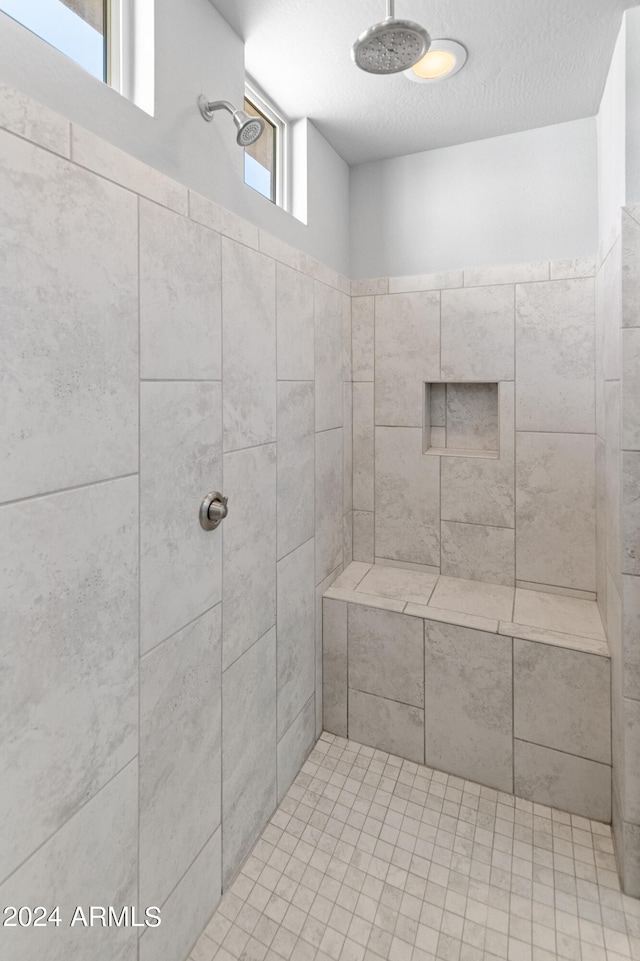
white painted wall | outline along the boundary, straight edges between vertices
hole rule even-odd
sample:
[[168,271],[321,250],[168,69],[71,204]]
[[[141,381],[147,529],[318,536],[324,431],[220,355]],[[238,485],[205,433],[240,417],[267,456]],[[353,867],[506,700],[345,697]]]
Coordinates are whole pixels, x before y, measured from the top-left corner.
[[244,51],[242,41],[208,0],[182,0],[178,3],[155,3],[155,117],[150,117],[7,16],[0,12],[0,81],[22,91],[107,140],[345,274],[348,273],[348,167],[312,125],[308,125],[310,156],[314,158],[308,173],[308,227],[272,204],[243,183],[243,152],[235,143],[235,128],[229,115],[219,114],[210,125],[203,122],[196,105],[198,94],[205,93],[212,99],[227,99],[241,106],[244,88]]
[[635,7],[625,12],[624,24],[626,32],[626,205],[633,205],[640,202],[640,7]]
[[437,272],[450,269],[592,255],[597,247],[597,176],[595,119],[587,119],[358,166],[351,169],[351,268],[353,278]]
[[625,181],[626,161],[625,152],[626,138],[625,134],[626,112],[625,105],[626,28],[624,20],[617,40],[597,119],[599,235],[599,243],[604,243],[615,228],[619,225],[620,209],[625,203]]

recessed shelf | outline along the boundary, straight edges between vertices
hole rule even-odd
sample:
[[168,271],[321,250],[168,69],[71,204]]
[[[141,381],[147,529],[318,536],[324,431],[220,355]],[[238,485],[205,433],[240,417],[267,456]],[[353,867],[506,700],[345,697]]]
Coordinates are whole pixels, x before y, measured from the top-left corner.
[[424,452],[431,455],[485,458],[499,458],[499,448],[498,383],[425,383]]

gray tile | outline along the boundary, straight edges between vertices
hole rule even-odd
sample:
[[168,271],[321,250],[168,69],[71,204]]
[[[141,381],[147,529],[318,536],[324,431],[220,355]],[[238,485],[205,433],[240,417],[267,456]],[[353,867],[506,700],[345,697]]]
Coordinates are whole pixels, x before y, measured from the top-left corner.
[[353,510],[353,497],[354,481],[353,477],[354,463],[354,410],[353,406],[354,400],[354,385],[350,382],[343,384],[343,510],[345,514]]
[[515,570],[515,531],[505,528],[443,521],[441,525],[441,568],[442,574],[456,577],[493,582],[497,584],[513,586]]
[[514,380],[514,290],[512,286],[488,286],[482,287],[442,291],[441,346],[441,369],[443,378],[462,381],[477,380],[492,382]]
[[27,96],[8,86],[0,85],[0,126],[9,131],[33,143],[66,157],[70,156],[70,126],[69,121]]
[[609,660],[611,655],[608,644],[605,640],[599,640],[574,634],[567,634],[543,628],[533,627],[516,622],[499,621],[498,633],[507,636],[515,637],[528,641],[550,645],[557,648],[597,655]]
[[142,378],[208,379],[219,380],[221,376],[221,244],[219,234],[154,203],[141,199],[140,204],[140,365]]
[[[296,270],[304,275],[306,268],[306,255],[301,251],[293,247],[267,231],[259,229],[259,250],[280,263]],[[292,379],[299,379],[295,377]]]
[[622,284],[622,327],[640,327],[640,223],[623,210],[622,215],[622,233],[621,244],[622,270],[621,274]]
[[359,585],[367,573],[372,569],[369,563],[354,562],[345,567],[341,574],[333,581],[332,586],[337,588],[356,589]]
[[220,827],[210,840],[162,907],[162,926],[153,928],[148,928],[140,939],[139,950],[140,961],[183,961],[192,946],[196,935],[203,929],[221,898],[221,831]]
[[5,239],[0,252],[3,263],[3,357],[4,405],[11,414],[0,421],[0,445],[4,454],[0,501],[16,499],[137,471],[137,200],[131,194],[7,133],[0,131],[0,192],[4,199]]
[[331,600],[325,598],[323,602],[323,661],[322,682],[323,726],[325,730],[343,737],[347,735],[347,603],[339,601]]
[[611,770],[609,766],[515,739],[514,744],[514,790],[516,795],[525,799],[599,821],[609,822],[611,815]]
[[192,220],[196,221],[245,246],[258,250],[260,246],[260,233],[258,227],[199,194],[191,190],[189,194],[189,215]]
[[441,576],[430,600],[430,607],[448,610],[500,620],[510,620],[513,611],[514,591],[511,587],[472,580]]
[[277,746],[277,793],[278,801],[282,800],[299,771],[306,758],[316,741],[315,728],[315,698],[312,694],[308,701],[280,739]]
[[353,512],[350,511],[343,516],[343,561],[346,566],[353,561]]
[[439,273],[422,275],[415,275],[389,278],[389,293],[397,293],[418,291],[439,290],[449,288],[462,287],[464,283],[463,270],[458,271],[448,271]]
[[[200,526],[198,516],[200,502],[208,491],[222,489],[221,426],[221,387],[218,383],[145,383],[141,385],[140,486],[141,516],[146,519],[141,528],[141,651],[146,651],[217,603],[221,596],[221,530],[206,533]],[[229,507],[233,512],[233,491]],[[202,576],[203,569],[209,572],[207,577]]]
[[640,328],[624,329],[622,336],[622,448],[626,450],[640,450]]
[[550,279],[555,280],[572,279],[586,277],[593,277],[596,272],[596,264],[595,257],[583,257],[574,259],[555,261],[551,261],[550,266]]
[[313,693],[315,685],[315,572],[314,567],[315,545],[313,538],[278,562],[277,569],[277,720],[278,738],[282,737]]
[[368,563],[373,563],[374,559],[374,516],[373,512],[367,512],[353,511],[353,560]]
[[512,642],[510,638],[450,625],[425,621],[425,755],[427,765],[506,791],[512,791]]
[[618,237],[602,266],[603,306],[604,315],[603,320],[604,345],[603,368],[605,380],[616,380],[620,378],[621,366],[621,328],[623,324],[623,307],[622,300],[625,281],[623,273],[622,250],[622,240]]
[[447,411],[446,404],[447,384],[443,383],[434,383],[429,385],[429,392],[428,396],[429,406],[429,421],[432,428],[438,428],[445,429],[447,422]]
[[375,516],[375,554],[380,557],[438,567],[440,563],[440,475],[438,459],[422,455],[422,430],[418,428],[387,428],[377,427],[376,432],[375,463],[375,496],[378,509]]
[[352,302],[352,375],[354,381],[372,381],[374,377],[374,297],[353,297]]
[[464,282],[466,287],[483,286],[494,284],[509,284],[542,281],[548,280],[550,267],[549,262],[530,262],[518,264],[464,270]]
[[[137,819],[138,807],[137,764],[133,761],[63,825],[59,831],[49,840],[0,887],[2,905],[45,905],[51,910],[59,905],[61,924],[43,931],[36,927],[3,927],[2,938],[3,956],[12,961],[31,961],[35,957],[48,961],[80,957],[89,961],[135,961],[137,948],[136,928],[102,928],[97,925],[89,931],[81,924],[69,926],[76,906],[81,905],[88,914],[88,905],[112,905],[119,911],[122,906],[137,904]],[[144,917],[144,906],[138,916]]]
[[408,603],[404,609],[404,613],[411,616],[420,617],[430,621],[463,627],[490,633],[508,634],[508,632],[499,629],[504,623],[497,620],[478,615],[450,611],[433,607]]
[[225,887],[235,875],[273,810],[276,802],[276,631],[274,627],[223,673],[223,880]]
[[222,243],[223,318],[224,438],[224,450],[228,451],[268,443],[276,439],[276,328],[275,305],[275,263],[269,257],[224,237]]
[[424,653],[423,624],[419,619],[385,611],[349,605],[348,614],[348,662],[349,688],[419,707],[424,707]]
[[407,602],[387,597],[370,595],[346,588],[337,588],[332,586],[324,591],[325,598],[346,601],[354,605],[390,611],[398,613],[402,613],[407,605]]
[[2,698],[3,736],[0,759],[6,778],[0,797],[0,817],[12,828],[0,840],[0,877],[7,876],[133,758],[137,750],[137,715],[138,613],[137,590],[138,484],[133,477],[6,507],[0,511],[1,578],[0,589],[0,619],[3,625],[3,672],[6,679]]
[[623,698],[624,745],[625,754],[624,767],[624,773],[625,789],[623,801],[623,812],[625,821],[636,824],[640,824],[640,701]]
[[590,278],[520,285],[516,289],[516,359],[518,375],[516,414],[516,425],[519,430],[593,433],[595,428],[594,364],[595,351],[594,304],[594,281]]
[[338,291],[317,281],[314,285],[315,346],[315,423],[316,431],[322,431],[342,426],[342,394],[343,372],[342,323],[343,295]]
[[316,450],[316,471],[315,494],[316,516],[316,582],[329,575],[342,562],[343,470],[342,459],[343,455],[342,428],[316,434],[315,442]]
[[383,278],[359,279],[351,281],[351,293],[352,297],[369,296],[389,293],[389,278],[383,276]]
[[516,437],[517,486],[516,493],[516,577],[520,580],[590,591],[595,590],[595,435],[574,434],[530,433],[519,432]]
[[352,334],[351,305],[351,298],[343,294],[341,298],[342,308],[342,348],[343,370],[343,382],[350,382],[354,379],[352,375],[353,365]]
[[419,571],[375,565],[366,573],[354,587],[358,592],[403,600],[415,604],[428,604],[438,579],[438,575]]
[[640,701],[640,646],[637,641],[640,636],[640,578],[624,574],[623,581],[623,646],[624,668],[624,695]]
[[623,451],[622,456],[622,522],[623,570],[625,574],[640,575],[640,452],[631,452]]
[[514,383],[500,383],[499,388],[499,410],[500,438],[498,459],[472,459],[461,457],[444,457],[441,463],[441,510],[443,520],[455,521],[501,527],[515,527],[514,504],[515,439],[514,434]]
[[417,763],[424,763],[424,710],[362,692],[349,690],[349,739],[386,751],[392,752]]
[[263,636],[276,621],[276,453],[275,444],[224,455],[225,492],[229,495],[229,514],[223,524],[223,557],[224,571],[223,594],[224,611],[223,630],[223,669],[227,667],[259,638]]
[[440,318],[440,297],[438,293],[423,292],[382,296],[375,298],[375,379],[376,383],[375,414],[375,425],[413,427],[422,427],[424,382],[439,380]]
[[604,640],[605,635],[596,602],[539,591],[517,589],[515,597],[514,620],[519,623],[562,633],[573,634]]
[[278,262],[276,269],[277,295],[277,377],[282,380],[313,380],[315,375],[314,368],[314,339],[313,280],[306,275]]
[[277,386],[278,407],[277,478],[277,527],[278,557],[282,557],[311,538],[314,532],[315,443],[314,436],[314,382],[280,382]]
[[608,764],[611,760],[610,703],[610,659],[517,639],[514,642],[514,733],[517,738],[571,754]]
[[[315,619],[316,659],[315,686],[316,696],[315,700],[316,722],[316,737],[319,737],[323,729],[323,686],[324,682],[323,671],[323,659],[324,655],[323,644],[323,595],[333,582],[342,569],[341,564],[337,569],[317,584],[315,594]],[[346,686],[346,662],[345,660],[344,681]]]
[[447,448],[489,451],[497,451],[499,447],[498,404],[498,384],[458,384],[448,383],[446,387],[446,444]]
[[370,383],[354,383],[353,388],[353,506],[357,511],[374,511],[374,385]]
[[605,514],[606,550],[607,564],[619,592],[622,593],[621,580],[622,535],[621,500],[622,476],[622,461],[620,444],[621,404],[621,389],[620,381],[605,383]]
[[221,605],[153,650],[140,663],[140,904],[162,904],[220,823],[221,761]]

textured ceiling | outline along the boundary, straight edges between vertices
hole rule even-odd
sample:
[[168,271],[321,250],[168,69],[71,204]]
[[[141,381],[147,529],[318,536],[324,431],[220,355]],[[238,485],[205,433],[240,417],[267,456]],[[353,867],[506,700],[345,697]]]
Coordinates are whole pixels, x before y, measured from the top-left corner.
[[470,56],[464,69],[450,80],[432,84],[414,84],[401,75],[383,77],[364,74],[350,60],[350,47],[357,34],[386,16],[386,0],[210,0],[245,42],[246,70],[291,120],[307,115],[350,165],[456,144],[594,115],[597,111],[623,10],[639,3],[634,0],[396,0],[396,17],[415,20],[423,24],[434,38],[453,38],[467,47]]

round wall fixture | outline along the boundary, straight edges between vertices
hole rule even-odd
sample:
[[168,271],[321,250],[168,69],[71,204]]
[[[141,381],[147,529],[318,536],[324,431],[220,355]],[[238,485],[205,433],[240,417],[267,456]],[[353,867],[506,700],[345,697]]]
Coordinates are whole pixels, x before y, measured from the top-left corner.
[[447,39],[433,39],[429,50],[419,61],[410,68],[404,71],[404,76],[417,83],[431,83],[449,78],[461,70],[467,59],[467,50],[458,42]]

